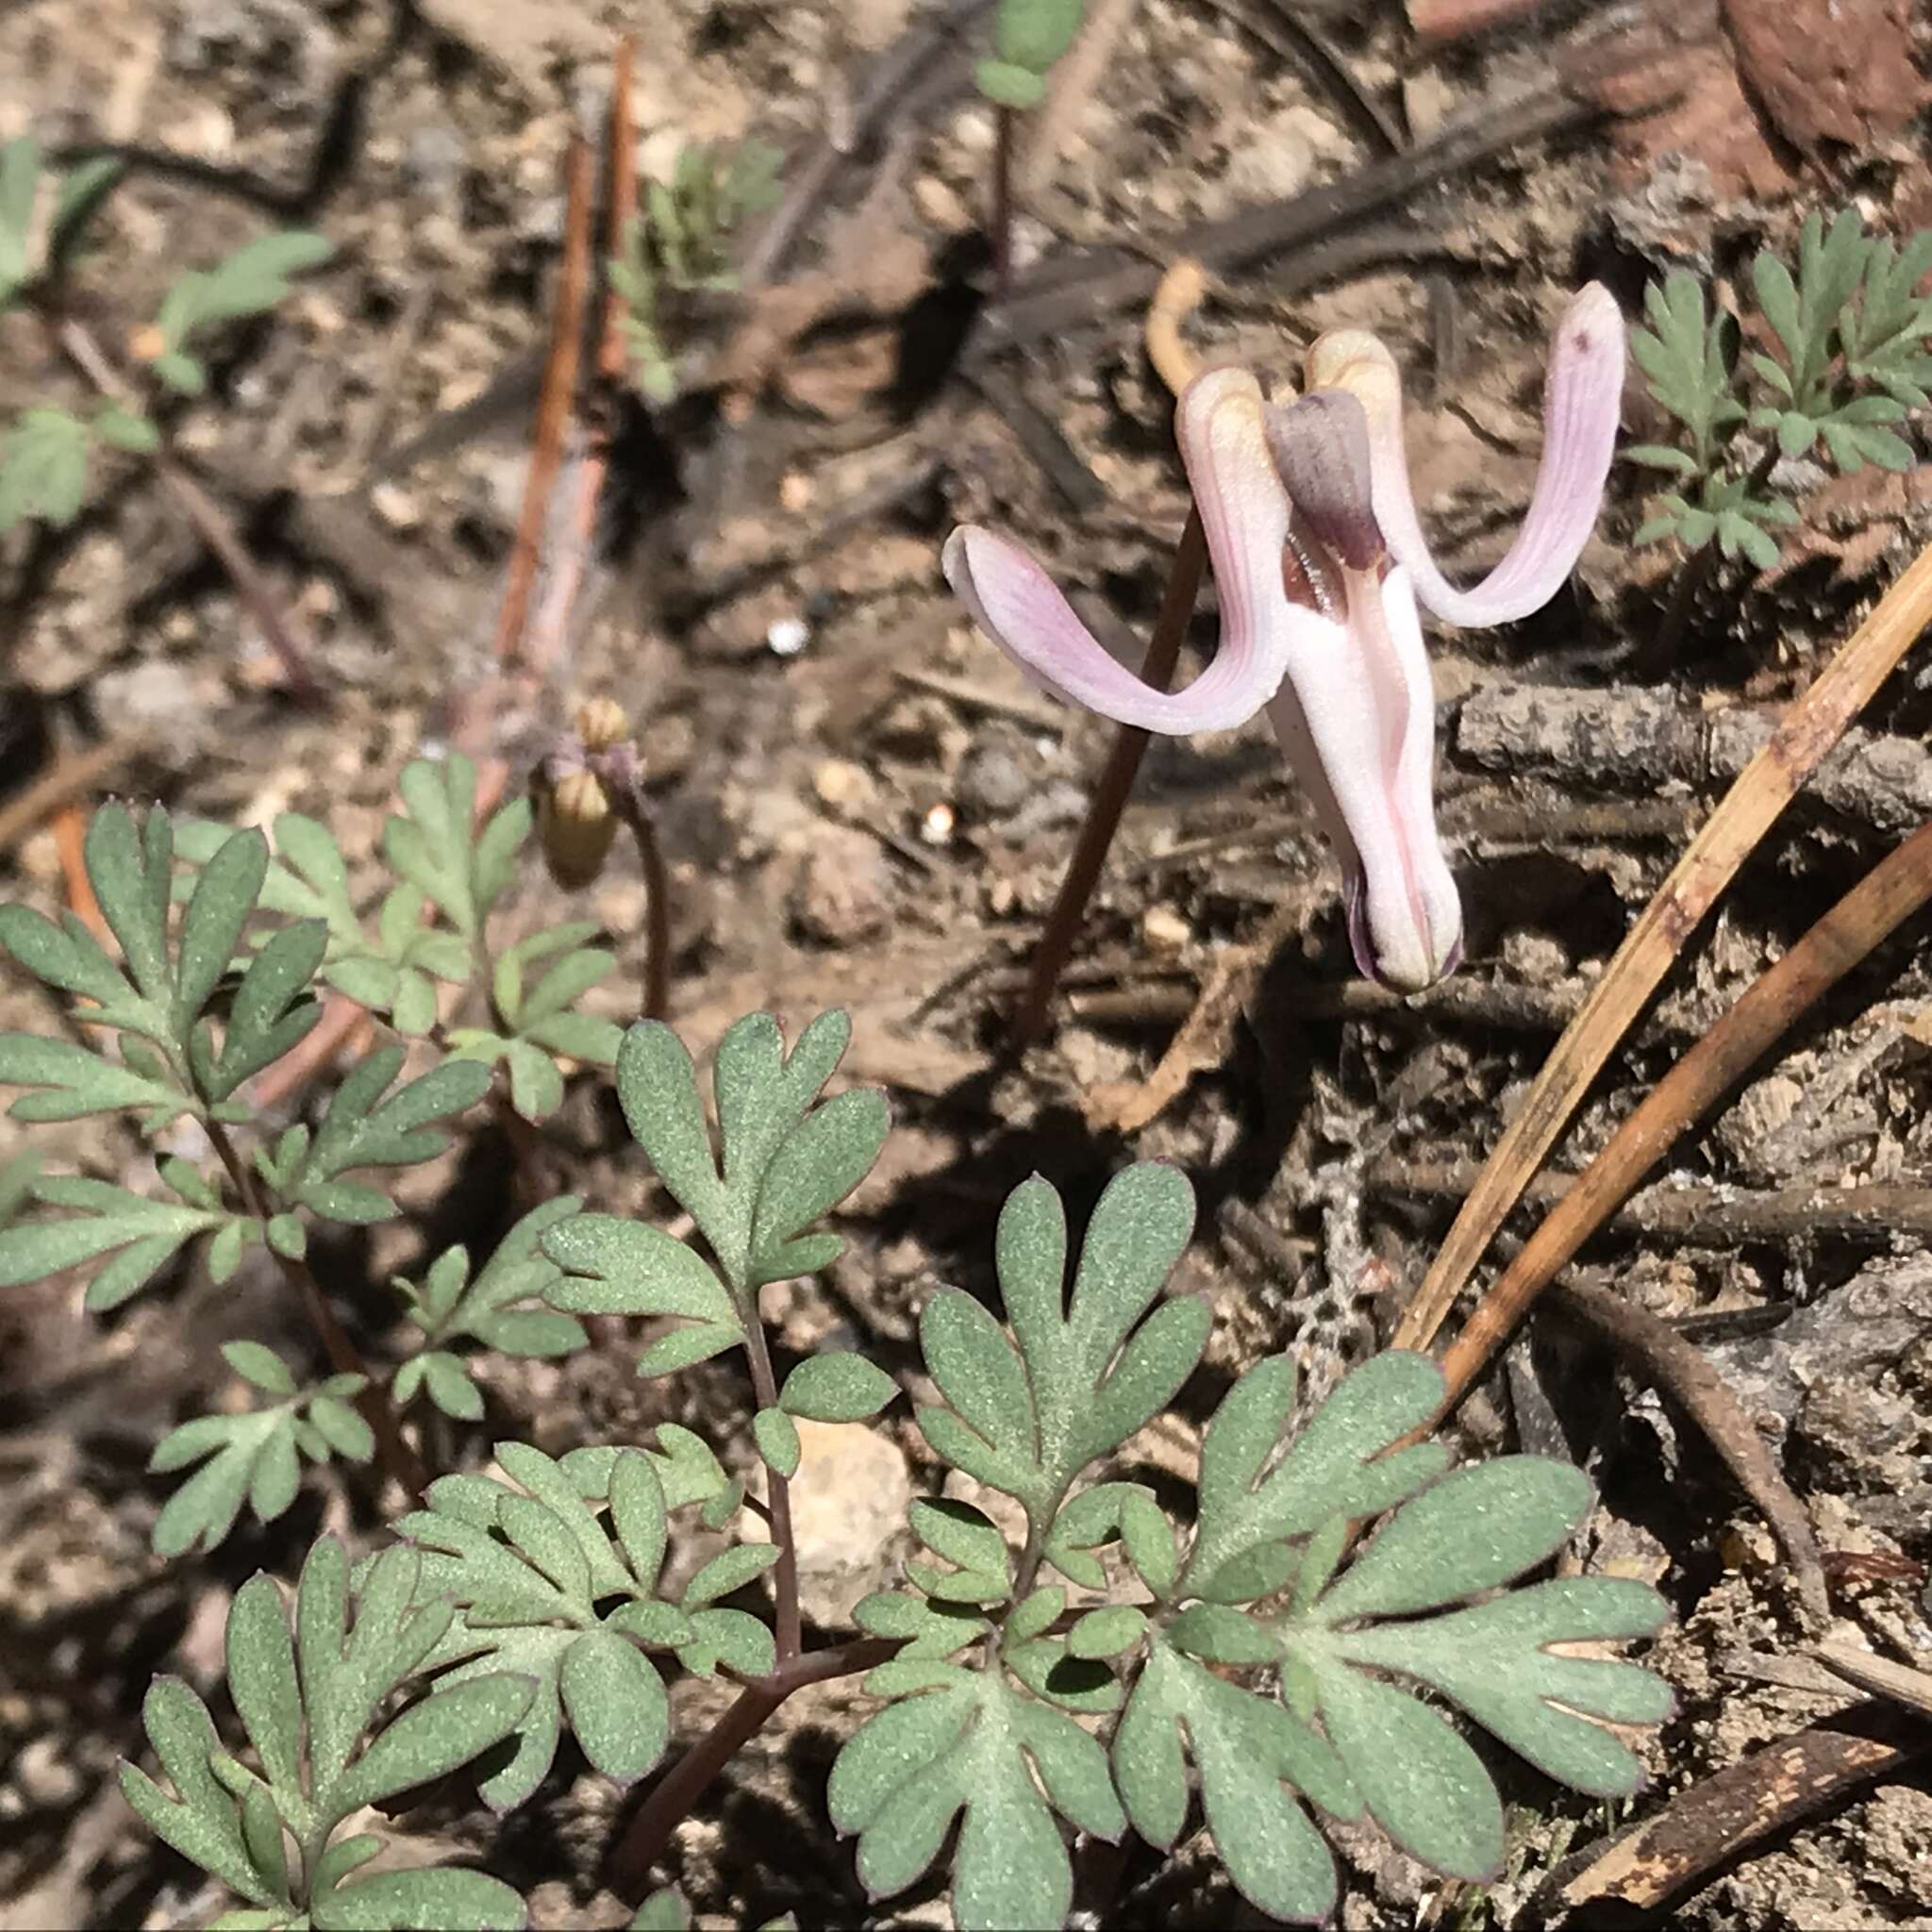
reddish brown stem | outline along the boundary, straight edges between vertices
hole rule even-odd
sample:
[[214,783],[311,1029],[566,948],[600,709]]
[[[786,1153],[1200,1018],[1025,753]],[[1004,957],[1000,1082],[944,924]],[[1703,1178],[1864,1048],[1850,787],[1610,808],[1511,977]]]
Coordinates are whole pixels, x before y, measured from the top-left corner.
[[[1151,734],[1138,727],[1122,725],[1095,790],[1066,874],[1033,956],[1027,983],[1012,1015],[1009,1038],[1015,1051],[1041,1037],[1057,983],[1077,936],[1088,901],[1100,874]],[[1141,671],[1144,682],[1164,691],[1172,679],[1206,563],[1205,538],[1198,510],[1191,508],[1172,564],[1167,586]]]
[[648,1793],[610,1858],[609,1878],[612,1888],[634,1903],[641,1898],[653,1870],[677,1824],[686,1818],[721,1771],[792,1693],[810,1685],[869,1671],[892,1657],[899,1647],[896,1640],[864,1639],[781,1662],[769,1676],[748,1685],[711,1727]]
[[[632,92],[634,42],[627,34],[620,41],[614,62],[607,152],[607,224],[605,240],[607,258],[617,258],[623,252],[627,228],[637,209],[636,135]],[[601,376],[613,381],[623,378],[627,361],[623,325],[628,306],[606,276],[596,367]]]
[[995,108],[991,221],[994,301],[1004,301],[1011,285],[1012,262],[1014,110],[1003,106]]
[[659,1021],[668,1018],[671,949],[669,875],[643,786],[642,771],[633,747],[627,743],[599,756],[594,763],[614,814],[629,827],[636,844],[646,889],[643,1016]]
[[593,169],[590,147],[581,138],[573,140],[568,158],[565,240],[548,355],[540,395],[531,456],[496,634],[498,664],[507,670],[518,660],[567,429],[575,400],[589,278]]
[[[545,676],[564,655],[570,619],[595,551],[599,509],[610,465],[611,412],[607,395],[602,407],[587,412],[587,444],[573,460],[561,487],[568,494],[568,511],[554,521],[559,532],[544,598],[533,615],[524,649],[525,672],[530,677]],[[633,42],[626,35],[615,56],[606,152],[607,219],[603,244],[607,262],[621,258],[637,204],[636,141],[632,106]],[[624,325],[629,309],[606,272],[593,363],[600,381],[612,389],[623,381],[628,361]]]
[[618,808],[633,833],[646,887],[643,1017],[661,1021],[668,1018],[671,951],[669,873],[640,780],[615,791]]

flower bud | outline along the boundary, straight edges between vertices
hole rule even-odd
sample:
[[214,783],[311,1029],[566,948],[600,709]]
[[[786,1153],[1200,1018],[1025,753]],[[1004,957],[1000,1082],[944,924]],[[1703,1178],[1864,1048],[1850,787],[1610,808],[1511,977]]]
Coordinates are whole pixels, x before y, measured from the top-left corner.
[[628,716],[619,705],[608,697],[587,700],[579,708],[576,719],[576,730],[586,751],[592,754],[606,750],[630,736],[631,724]]
[[595,772],[579,767],[541,784],[537,791],[540,836],[547,865],[557,882],[569,891],[590,886],[601,872],[619,826],[605,782]]

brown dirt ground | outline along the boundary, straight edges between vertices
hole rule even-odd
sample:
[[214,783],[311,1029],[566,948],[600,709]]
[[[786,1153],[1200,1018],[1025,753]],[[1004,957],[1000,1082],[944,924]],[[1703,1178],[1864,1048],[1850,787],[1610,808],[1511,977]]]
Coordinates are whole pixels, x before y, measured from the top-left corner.
[[[1463,706],[1504,686],[1587,686],[1682,719],[1786,696],[1932,525],[1921,482],[1838,501],[1799,569],[1713,600],[1674,662],[1645,661],[1661,595],[1657,559],[1627,551],[1642,486],[1628,470],[1573,593],[1510,632],[1440,639],[1444,798],[1472,929],[1457,995],[1402,1003],[1354,994],[1332,870],[1262,729],[1154,747],[1071,981],[1071,1018],[1015,1071],[993,1070],[992,1023],[1049,897],[1107,730],[1041,702],[961,619],[937,576],[937,543],[955,520],[991,518],[1143,632],[1185,505],[1132,307],[992,360],[980,386],[919,379],[971,313],[991,123],[956,89],[854,154],[791,262],[883,308],[805,337],[742,411],[684,404],[634,462],[641,518],[552,697],[610,692],[636,712],[675,882],[676,1024],[702,1049],[741,1011],[853,1008],[852,1076],[891,1089],[897,1132],[843,1221],[847,1256],[777,1311],[782,1345],[802,1352],[840,1329],[909,1374],[915,1312],[935,1281],[984,1279],[992,1208],[1036,1166],[1082,1207],[1129,1158],[1175,1159],[1203,1196],[1186,1277],[1222,1310],[1206,1384],[1288,1345],[1324,1380],[1385,1330],[1518,1091],[1671,861],[1715,780],[1622,774],[1609,755],[1585,778],[1528,735],[1478,760],[1458,748]],[[256,824],[291,806],[328,817],[365,887],[394,778],[485,658],[525,465],[525,405],[374,481],[378,455],[515,375],[543,341],[573,117],[596,105],[614,32],[638,35],[643,161],[661,170],[683,141],[756,135],[802,153],[904,25],[905,2],[494,0],[20,0],[0,8],[0,136],[119,140],[192,165],[137,167],[88,282],[97,332],[119,342],[175,271],[258,231],[264,203],[327,230],[341,256],[234,351],[178,436],[315,632],[328,708],[307,716],[280,698],[265,644],[163,494],[110,473],[68,538],[0,550],[0,783],[10,792],[78,737],[142,734],[116,786],[179,809]],[[146,1545],[165,1489],[142,1467],[155,1439],[225,1394],[214,1341],[243,1334],[307,1350],[267,1272],[216,1292],[191,1268],[107,1322],[83,1318],[71,1282],[10,1292],[0,1331],[0,1924],[199,1924],[217,1900],[134,1829],[112,1782],[157,1668],[212,1686],[231,1590],[258,1566],[284,1574],[321,1526],[375,1534],[364,1502],[315,1485],[273,1530],[246,1525],[208,1563],[160,1565]],[[1414,232],[1381,263],[1307,290],[1268,258],[1229,275],[1192,328],[1196,345],[1285,376],[1319,329],[1373,323],[1409,367],[1418,496],[1457,571],[1501,554],[1534,474],[1543,331],[1567,290],[1596,274],[1634,307],[1646,275],[1677,262],[1723,276],[1847,192],[1877,221],[1932,219],[1926,165],[1909,124],[1856,150],[1768,135],[1771,186],[1622,125],[1494,155],[1413,202]],[[1840,1590],[1838,1612],[1878,1647],[1932,1657],[1932,1299],[1922,1244],[1907,1236],[1773,1238],[1721,1211],[1672,1237],[1613,1227],[1585,1253],[1585,1272],[1669,1318],[1801,1309],[1816,1331],[1803,1346],[1745,1322],[1710,1350],[1763,1418],[1829,1552],[1905,1557]],[[1657,1654],[1681,1699],[1634,1812],[1852,1700],[1803,1674],[1802,1632],[1774,1548],[1694,1428],[1553,1326],[1534,1354],[1541,1388],[1604,1498],[1581,1554],[1657,1579],[1680,1619]],[[1333,94],[1276,49],[1286,8],[1155,0],[1132,7],[1018,230],[1019,270],[1076,246],[1208,222],[1341,178],[1376,158]],[[1851,976],[1717,1123],[1677,1151],[1669,1178],[1752,1189],[1920,1179],[1930,1158],[1923,924]],[[860,1699],[838,1685],[797,1700],[678,1840],[678,1874],[708,1923],[862,1923],[868,1910],[823,1810],[823,1772]],[[1663,1067],[1889,842],[1896,824],[1804,802],[1774,829],[1577,1121],[1556,1164],[1578,1167]],[[1708,1883],[1675,1922],[1694,1928],[1923,1925],[1932,1807],[1923,1774],[1865,1790]],[[480,1462],[492,1431],[558,1450],[680,1418],[747,1459],[747,1394],[721,1371],[639,1385],[617,1341],[560,1365],[496,1364],[489,1425],[441,1446]],[[1422,45],[1395,9],[1311,8],[1357,82],[1415,135],[1534,76],[1592,9],[1574,3],[1458,44]],[[526,1888],[541,1925],[622,1923],[593,1874],[622,1806],[565,1748],[558,1774],[491,1847],[485,1815],[456,1801],[411,1824]],[[506,1150],[488,1140],[408,1178],[408,1220],[325,1252],[332,1278],[372,1280],[499,1224]],[[1215,972],[1265,931],[1271,947],[1198,1076],[1131,1137],[1108,1127]],[[547,1151],[597,1206],[662,1213],[607,1103],[582,1082]],[[1437,1923],[1507,1924],[1561,1840],[1587,1845],[1613,1822],[1506,1767],[1529,1847],[1519,1878]],[[1196,1850],[1162,1874],[1143,1851],[1117,1876],[1116,1922],[1227,1923],[1235,1901]],[[1407,1925],[1430,1887],[1351,1839],[1348,1925]],[[0,412],[57,392],[66,378],[22,317],[0,321]],[[37,1135],[50,1163],[136,1180],[150,1155],[86,1122]],[[613,936],[636,986],[643,888],[620,863],[587,896]],[[1924,665],[1910,658],[1863,722],[1917,744],[1932,720]],[[59,889],[49,833],[0,854],[0,890],[45,906]],[[1040,421],[1097,487],[1075,514],[1015,431]],[[1195,1391],[1144,1459],[1184,1469],[1211,1396]],[[51,1003],[5,977],[0,1025],[58,1029]],[[941,1474],[904,1416],[884,1425],[919,1487]],[[1486,1447],[1513,1438],[1502,1382],[1470,1429]],[[549,918],[561,895],[541,883],[512,916]],[[840,1559],[876,1581],[891,1552],[858,1548]],[[788,658],[768,639],[791,619],[809,634]],[[714,350],[724,324],[695,316],[689,341]]]

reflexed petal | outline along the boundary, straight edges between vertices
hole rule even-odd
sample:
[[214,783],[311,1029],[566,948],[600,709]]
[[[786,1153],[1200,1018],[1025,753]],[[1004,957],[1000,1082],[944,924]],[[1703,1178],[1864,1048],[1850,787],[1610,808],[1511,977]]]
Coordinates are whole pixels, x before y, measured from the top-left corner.
[[1337,851],[1347,879],[1350,934],[1357,964],[1366,974],[1404,991],[1420,991],[1453,970],[1460,954],[1461,910],[1436,826],[1433,793],[1434,693],[1414,599],[1407,572],[1398,567],[1377,587],[1366,573],[1347,573],[1351,603],[1346,625],[1297,608],[1289,676],[1269,708],[1279,740]]
[[1161,693],[1117,661],[1090,631],[1038,563],[1018,543],[979,526],[962,525],[949,536],[941,558],[947,581],[983,632],[1046,691],[1115,721],[1170,736],[1230,728],[1246,721],[1265,702],[1280,674],[1259,684],[1250,666],[1228,658],[1225,648],[1193,683],[1179,692]]
[[1557,328],[1544,403],[1544,444],[1528,512],[1507,555],[1489,576],[1468,591],[1456,589],[1436,570],[1413,504],[1404,444],[1400,376],[1392,357],[1378,338],[1362,331],[1337,331],[1315,341],[1307,359],[1309,387],[1344,389],[1360,399],[1369,418],[1374,508],[1391,551],[1412,574],[1416,597],[1437,617],[1458,625],[1500,624],[1521,618],[1546,604],[1569,575],[1596,522],[1617,435],[1624,359],[1624,329],[1614,297],[1594,282],[1572,298]]
[[1217,369],[1190,385],[1177,408],[1176,433],[1204,530],[1222,608],[1221,641],[1212,663],[1186,690],[1159,692],[1117,662],[1083,624],[1044,572],[1019,544],[977,526],[961,526],[949,537],[941,558],[946,579],[982,629],[1030,675],[1057,693],[1115,721],[1169,735],[1233,728],[1259,710],[1282,681],[1289,645],[1280,563],[1291,512],[1267,448],[1261,391],[1247,372]]

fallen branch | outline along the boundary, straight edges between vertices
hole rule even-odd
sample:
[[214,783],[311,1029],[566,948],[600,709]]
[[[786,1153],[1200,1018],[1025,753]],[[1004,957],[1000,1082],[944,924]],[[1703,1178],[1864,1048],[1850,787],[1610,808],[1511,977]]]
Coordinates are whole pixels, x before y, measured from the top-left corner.
[[539,570],[565,436],[574,410],[590,273],[590,252],[593,172],[589,145],[579,137],[573,140],[567,162],[567,204],[565,240],[548,351],[534,428],[531,454],[497,627],[495,647],[498,666],[507,671],[519,664],[529,604]]
[[[1603,1223],[1615,1232],[1684,1244],[1733,1248],[1751,1243],[1788,1245],[1821,1237],[1888,1244],[1896,1235],[1910,1235],[1932,1243],[1932,1188],[1905,1184],[1838,1187],[1805,1184],[1773,1190],[1753,1190],[1724,1184],[1660,1183],[1636,1192]],[[1377,1195],[1464,1199],[1481,1172],[1474,1163],[1404,1159],[1376,1162],[1364,1173],[1364,1187]],[[1524,1188],[1522,1202],[1540,1209],[1555,1209],[1575,1183],[1576,1175],[1545,1171]]]
[[[1536,773],[1651,796],[1660,785],[1682,784],[1701,789],[1738,777],[1778,728],[1775,709],[1741,706],[1710,712],[1675,691],[1620,687],[1606,691],[1501,684],[1471,693],[1458,715],[1455,746],[1459,758],[1486,769],[1517,775]],[[1922,739],[1854,729],[1823,759],[1807,783],[1807,795],[1848,817],[1890,832],[1908,830],[1932,814],[1932,756]]]
[[1831,1673],[1856,1687],[1924,1716],[1932,1719],[1932,1673],[1898,1662],[1840,1641],[1817,1644],[1811,1654]]
[[1574,99],[1554,73],[1521,96],[1483,105],[1444,126],[1432,140],[1288,200],[1167,235],[1146,236],[1136,247],[1113,246],[1052,258],[1016,281],[1010,298],[991,308],[974,354],[990,354],[1053,335],[1147,301],[1159,284],[1166,263],[1182,255],[1195,257],[1211,270],[1224,272],[1307,244],[1404,200],[1519,143],[1581,128],[1602,116],[1602,108]]

